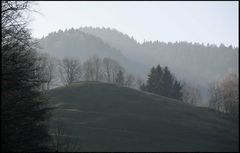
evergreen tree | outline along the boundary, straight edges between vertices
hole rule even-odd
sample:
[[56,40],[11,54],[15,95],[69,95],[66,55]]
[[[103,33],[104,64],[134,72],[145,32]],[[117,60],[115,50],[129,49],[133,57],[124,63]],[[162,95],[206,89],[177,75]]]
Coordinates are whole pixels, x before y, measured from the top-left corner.
[[148,76],[147,84],[142,86],[141,89],[147,91],[158,94],[164,96],[173,98],[177,99],[181,99],[182,95],[181,91],[182,87],[181,83],[176,80],[174,76],[166,66],[163,70],[160,65],[157,65],[157,67],[152,67],[149,75]]
[[156,67],[152,67],[150,74],[148,76],[147,85],[145,89],[149,91],[150,92],[156,93],[161,92],[162,88],[161,90],[162,86],[161,85],[162,79],[161,81],[162,77],[162,73],[163,75],[162,69],[160,65],[159,65],[155,68]]
[[162,69],[160,65],[159,64],[156,68],[156,76],[155,80],[156,84],[156,93],[160,93],[159,94],[163,92],[164,91],[164,87],[162,86],[163,82],[163,76],[164,74]]
[[183,86],[179,81],[175,80],[173,86],[173,94],[172,92],[173,98],[177,99],[182,100],[182,96],[183,96],[182,90]]
[[149,91],[150,92],[155,92],[156,90],[156,72],[155,67],[152,67],[149,75],[148,76],[147,85],[145,89]]

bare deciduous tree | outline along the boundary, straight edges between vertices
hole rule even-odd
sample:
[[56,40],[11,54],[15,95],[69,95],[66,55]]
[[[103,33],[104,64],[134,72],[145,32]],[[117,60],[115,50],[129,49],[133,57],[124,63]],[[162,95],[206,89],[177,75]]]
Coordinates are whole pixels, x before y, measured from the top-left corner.
[[42,78],[44,82],[41,87],[43,91],[44,90],[49,90],[51,86],[52,86],[56,83],[57,79],[56,70],[57,70],[56,59],[52,57],[46,53],[39,53],[40,59],[39,63],[41,67],[41,72]]
[[143,90],[141,88],[143,87],[144,83],[144,79],[138,76],[136,79],[136,88],[140,90]]
[[2,1],[1,18],[2,23],[1,60],[2,64],[1,85],[2,89],[1,104],[2,108],[1,112],[2,132],[1,136],[2,152],[24,152],[47,151],[48,147],[49,137],[45,122],[48,117],[50,108],[48,107],[46,98],[44,98],[44,95],[39,89],[42,83],[42,79],[40,73],[40,66],[38,62],[39,58],[37,56],[35,48],[36,44],[32,38],[29,30],[27,27],[28,21],[24,16],[26,12],[31,6],[31,2],[23,1]]
[[223,104],[226,112],[230,113],[234,113],[234,114],[239,112],[239,80],[237,74],[233,73],[230,73],[226,75],[223,80],[220,81],[220,89],[223,99]]
[[119,73],[118,71],[116,78],[116,81],[115,81],[117,85],[123,86],[125,82],[124,71],[120,70],[119,69]]
[[95,55],[91,57],[86,61],[85,60],[83,67],[85,75],[85,80],[90,81],[101,81],[102,77],[102,69],[101,71],[102,66],[102,62],[100,58],[97,56]]
[[102,76],[101,68],[102,64],[102,62],[100,58],[95,55],[92,57],[93,66],[95,69],[95,81],[100,81]]
[[183,102],[193,105],[196,105],[200,103],[201,101],[201,94],[198,88],[193,86],[187,85],[189,84],[184,83],[183,86],[182,90],[183,96],[182,98]]
[[212,83],[209,89],[210,98],[209,100],[209,106],[219,111],[225,112],[227,113],[238,114],[239,112],[239,83],[237,74],[231,73],[228,74],[227,73],[223,80],[221,80],[215,83]]
[[106,58],[106,56],[103,60],[103,71],[105,78],[106,81],[107,79],[107,82],[112,83],[116,83],[116,80],[117,74],[120,70],[123,71],[124,71],[124,68],[122,67],[121,66],[118,62],[110,58]]
[[219,86],[218,82],[213,82],[210,84],[209,85],[208,93],[210,97],[209,100],[209,107],[214,109],[218,111],[223,111],[223,99]]
[[135,79],[134,75],[130,74],[126,74],[125,79],[125,86],[128,87],[132,87],[135,80]]
[[60,60],[59,67],[59,71],[61,79],[63,84],[67,84],[67,85],[77,81],[81,78],[82,72],[81,68],[81,64],[79,60],[74,58],[64,58],[64,60],[63,58],[61,62]]
[[84,62],[83,67],[85,80],[88,81],[92,81],[94,77],[93,76],[93,70],[91,62],[87,60],[88,61]]
[[111,72],[112,66],[111,68],[112,63],[112,59],[104,57],[106,58],[103,59],[103,63],[104,75],[108,83],[109,82],[110,83],[112,79],[111,78]]
[[102,59],[95,55],[89,58],[89,59],[85,61],[83,67],[85,75],[85,80],[90,81],[103,81],[104,79],[103,69],[102,64],[103,66]]

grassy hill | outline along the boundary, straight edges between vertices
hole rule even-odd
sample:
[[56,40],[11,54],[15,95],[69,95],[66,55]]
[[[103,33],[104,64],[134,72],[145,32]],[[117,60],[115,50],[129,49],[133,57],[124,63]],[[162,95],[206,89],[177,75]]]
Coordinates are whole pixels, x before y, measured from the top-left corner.
[[62,120],[66,126],[74,135],[80,139],[82,147],[82,151],[238,151],[238,119],[228,115],[205,108],[199,108],[184,104],[176,100],[139,91],[123,87],[119,87],[110,84],[94,82],[89,82],[85,83],[76,83],[66,87],[60,87],[52,90],[48,93],[51,98],[51,105],[58,106],[52,120]]

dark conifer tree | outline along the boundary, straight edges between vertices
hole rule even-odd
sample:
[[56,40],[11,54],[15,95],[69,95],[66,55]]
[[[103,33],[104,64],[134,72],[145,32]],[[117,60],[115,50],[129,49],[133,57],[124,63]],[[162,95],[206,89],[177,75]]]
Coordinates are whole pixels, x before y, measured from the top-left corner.
[[1,19],[2,23],[2,40],[1,45],[2,74],[1,81],[2,93],[1,100],[2,104],[1,113],[1,128],[2,150],[3,152],[14,151],[48,151],[48,142],[49,138],[46,121],[49,114],[49,109],[46,104],[46,100],[40,90],[40,86],[42,82],[41,76],[39,72],[41,68],[38,63],[38,59],[33,47],[33,42],[28,29],[26,27],[27,22],[23,18],[23,11],[27,10],[29,5],[27,1],[2,1]]
[[157,75],[156,76],[156,71],[155,67],[152,67],[149,75],[148,76],[147,84],[146,89],[147,90],[150,92],[155,92],[157,89],[156,79]]
[[169,67],[165,67],[163,71],[162,81],[161,85],[163,89],[160,94],[164,95],[162,96],[173,97],[173,95],[172,95],[174,91],[173,91],[174,89],[173,88],[174,78],[168,68]]
[[166,66],[163,70],[159,64],[156,68],[154,67],[152,67],[152,68],[149,75],[148,76],[147,84],[142,86],[141,89],[147,91],[158,94],[164,96],[173,98],[177,99],[181,99],[182,95],[181,91],[182,87],[181,83],[176,80],[174,76]]
[[179,81],[175,80],[173,85],[173,89],[174,89],[172,94],[173,96],[173,98],[177,99],[182,100],[182,95],[183,97],[182,90],[183,86]]

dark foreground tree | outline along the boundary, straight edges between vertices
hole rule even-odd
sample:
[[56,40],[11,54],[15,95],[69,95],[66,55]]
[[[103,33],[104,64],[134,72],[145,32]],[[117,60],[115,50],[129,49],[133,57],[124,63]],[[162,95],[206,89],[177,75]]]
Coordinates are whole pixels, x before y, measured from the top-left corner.
[[2,85],[2,93],[1,98],[2,102],[1,117],[1,128],[2,150],[3,152],[10,151],[44,151],[48,150],[49,137],[46,124],[46,120],[49,114],[49,109],[46,104],[46,100],[40,91],[39,88],[42,82],[39,72],[41,68],[37,63],[38,59],[33,47],[33,42],[29,31],[26,27],[28,22],[23,18],[23,14],[29,7],[29,2],[21,1],[2,1],[1,19],[2,23],[2,41],[1,45],[2,65],[2,77],[1,81]]
[[181,89],[182,91],[182,86],[180,82],[176,80],[176,79],[174,76],[166,66],[163,70],[162,67],[159,65],[155,68],[156,67],[152,67],[152,68],[149,75],[148,74],[148,79],[146,85],[142,85],[141,89],[147,91],[158,94],[164,96],[177,99],[182,99],[182,94]]

